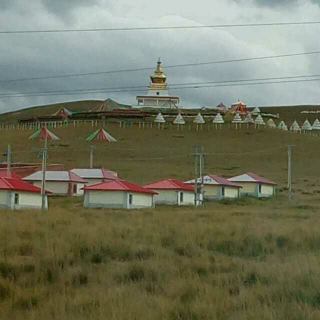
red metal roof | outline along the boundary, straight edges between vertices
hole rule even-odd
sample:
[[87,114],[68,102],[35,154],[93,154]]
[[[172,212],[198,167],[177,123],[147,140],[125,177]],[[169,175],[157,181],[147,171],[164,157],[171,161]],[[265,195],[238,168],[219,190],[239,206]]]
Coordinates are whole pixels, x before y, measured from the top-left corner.
[[[4,169],[0,169],[0,176],[1,178],[5,178],[9,177],[7,175],[7,170],[5,167]],[[9,178],[11,178],[21,180],[21,177],[17,174],[14,172],[10,171],[10,175]]]
[[257,175],[253,173],[247,173],[247,175],[248,175],[254,179],[258,182],[264,183],[266,184],[270,184],[275,185],[277,184],[272,181],[268,179]]
[[157,193],[153,191],[136,184],[125,180],[120,179],[118,180],[113,180],[107,181],[89,186],[84,187],[83,190],[85,190],[92,191],[90,190],[99,191],[127,191],[131,192],[140,193],[157,194]]
[[[7,178],[0,177],[0,190],[8,190],[30,192],[39,193],[41,192],[41,188],[38,187],[30,184],[21,180],[17,179]],[[46,193],[51,193],[48,191],[46,191]]]
[[174,179],[164,179],[166,180],[161,180],[157,182],[152,183],[144,186],[145,188],[157,190],[157,189],[166,190],[175,190],[194,191],[194,187],[191,185],[185,184],[184,182]]
[[227,186],[242,188],[243,187],[239,185],[230,181],[225,178],[215,175],[209,174],[210,177],[215,180],[218,184],[218,185]]

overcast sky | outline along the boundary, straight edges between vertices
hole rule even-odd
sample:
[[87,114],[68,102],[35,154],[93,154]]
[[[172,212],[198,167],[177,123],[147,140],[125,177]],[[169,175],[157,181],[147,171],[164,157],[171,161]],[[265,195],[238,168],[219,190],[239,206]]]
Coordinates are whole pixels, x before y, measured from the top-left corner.
[[[294,76],[320,74],[320,55],[314,55],[203,66],[166,69],[166,65],[182,64],[316,51],[320,51],[319,35],[320,25],[298,26],[179,30],[41,34],[0,34],[1,47],[0,56],[0,80],[82,73],[149,67],[154,67],[159,56],[163,62],[163,67],[168,79],[168,84]],[[313,21],[320,21],[320,0],[200,0],[196,1],[168,0],[157,1],[143,0],[130,1],[126,0],[31,0],[27,5],[25,0],[0,0],[0,31],[22,30],[108,28],[199,25]],[[171,90],[171,95],[180,95],[182,107],[214,106],[221,102],[229,105],[240,98],[250,106],[264,105],[320,104],[320,81],[252,86]],[[135,72],[32,81],[0,82],[0,94],[69,90],[139,86],[148,86],[150,71]],[[111,98],[123,103],[136,104],[136,95],[146,91],[135,92],[35,97],[6,98],[0,96],[0,113],[32,106],[74,100]]]

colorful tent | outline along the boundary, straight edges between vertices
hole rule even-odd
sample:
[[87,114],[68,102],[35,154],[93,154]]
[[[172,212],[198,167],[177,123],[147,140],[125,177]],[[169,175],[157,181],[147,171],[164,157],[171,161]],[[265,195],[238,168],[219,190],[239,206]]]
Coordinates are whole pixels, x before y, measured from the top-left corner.
[[165,123],[166,122],[162,114],[161,115],[161,111],[157,116],[154,121],[156,123]]
[[311,131],[312,129],[312,127],[309,121],[307,120],[309,119],[306,119],[301,128],[302,130],[307,131]]
[[185,125],[185,120],[183,118],[180,113],[179,113],[175,119],[173,123],[179,125]]
[[205,122],[201,114],[202,113],[198,113],[198,114],[194,120],[193,122],[197,124],[204,124]]
[[239,113],[236,113],[235,117],[233,118],[232,123],[236,124],[240,123],[244,123],[243,122],[241,118]]
[[114,138],[108,133],[103,129],[100,128],[87,137],[86,141],[90,142],[91,141],[95,139],[100,140],[102,140],[108,142],[114,142],[118,141]]
[[248,112],[247,107],[244,103],[239,100],[238,101],[238,102],[231,105],[231,109],[230,109],[229,113],[233,114],[236,113],[245,114],[245,116]]
[[90,112],[106,112],[116,110],[123,110],[132,108],[128,105],[125,105],[118,103],[115,101],[111,99],[106,99],[105,101],[99,102],[99,104],[97,106],[90,110]]
[[252,114],[250,113],[248,113],[245,118],[243,122],[244,123],[248,123],[248,124],[252,123],[253,124],[254,123],[254,119],[252,118]]
[[63,108],[60,108],[57,112],[52,115],[56,116],[67,117],[72,115],[72,112],[66,108],[65,107],[61,107]]
[[46,128],[42,128],[40,129],[39,129],[29,137],[29,140],[35,140],[37,138],[41,140],[46,140],[44,139],[51,140],[60,140],[60,138],[55,135],[50,131]]
[[220,113],[217,113],[217,114],[214,118],[212,122],[214,124],[224,124],[224,122],[223,118]]
[[217,105],[216,109],[221,112],[226,112],[227,110],[227,108],[222,102],[218,105]]
[[265,123],[261,115],[258,115],[256,119],[255,120],[255,124],[260,125],[265,125]]
[[313,124],[312,126],[312,130],[320,130],[320,121],[317,119],[316,119]]
[[270,128],[276,128],[276,125],[273,119],[270,118],[267,122],[267,126]]

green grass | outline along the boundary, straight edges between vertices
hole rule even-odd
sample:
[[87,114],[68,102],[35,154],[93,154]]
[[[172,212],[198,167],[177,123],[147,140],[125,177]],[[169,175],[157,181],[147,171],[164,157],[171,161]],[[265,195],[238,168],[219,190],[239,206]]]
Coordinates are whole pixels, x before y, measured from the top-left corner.
[[[320,246],[319,215],[313,212],[306,212],[308,219],[297,221],[291,218],[296,209],[283,207],[278,198],[261,204],[257,200],[240,210],[248,214],[238,215],[239,207],[215,203],[206,204],[204,208],[182,208],[161,206],[154,210],[86,210],[81,207],[81,197],[71,201],[61,198],[51,199],[51,209],[47,212],[1,212],[0,239],[0,305],[1,319],[105,319],[197,319],[318,319],[320,312],[320,284],[318,267],[320,260]],[[269,218],[271,207],[278,215]]]

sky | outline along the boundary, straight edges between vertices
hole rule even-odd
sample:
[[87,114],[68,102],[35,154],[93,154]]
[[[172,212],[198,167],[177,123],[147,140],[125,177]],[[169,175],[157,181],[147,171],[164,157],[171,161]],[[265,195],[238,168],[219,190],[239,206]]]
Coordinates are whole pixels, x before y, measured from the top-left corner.
[[[320,23],[315,25],[221,28],[183,29],[106,32],[67,33],[0,34],[1,47],[0,54],[0,113],[38,105],[58,103],[67,101],[111,98],[121,103],[136,104],[136,95],[146,94],[152,70],[26,81],[6,81],[18,79],[143,68],[154,68],[160,56],[169,85],[203,82],[320,75],[320,54],[273,59],[184,67],[166,69],[166,66],[307,52],[320,51],[319,35]],[[70,29],[115,28],[235,24],[320,21],[320,0],[200,0],[196,1],[168,0],[157,1],[143,0],[128,1],[122,0],[32,0],[26,5],[26,0],[0,0],[0,31]],[[250,106],[311,104],[320,104],[320,81],[294,83],[242,86],[195,88],[171,90],[170,94],[180,96],[182,108],[214,106],[222,102],[228,106],[240,99]],[[2,94],[21,94],[53,91],[132,87],[144,85],[143,89],[121,92],[41,96],[3,97]]]

